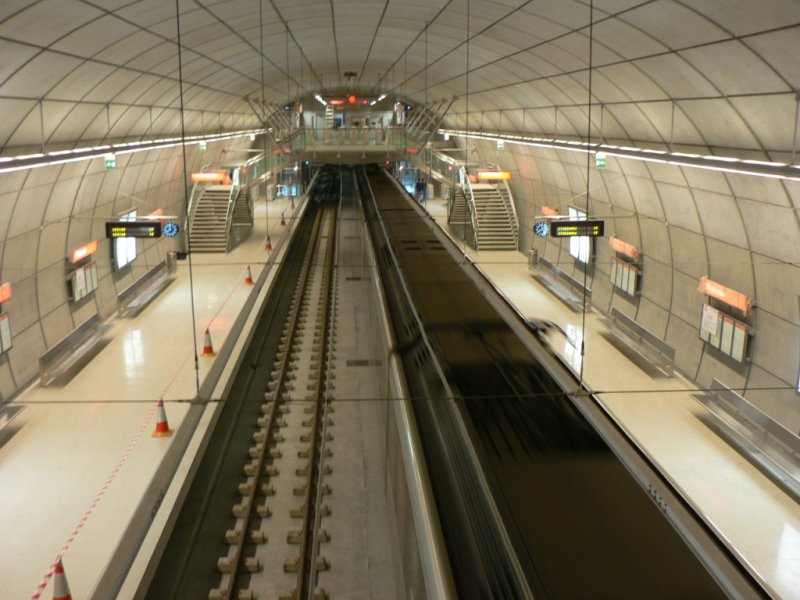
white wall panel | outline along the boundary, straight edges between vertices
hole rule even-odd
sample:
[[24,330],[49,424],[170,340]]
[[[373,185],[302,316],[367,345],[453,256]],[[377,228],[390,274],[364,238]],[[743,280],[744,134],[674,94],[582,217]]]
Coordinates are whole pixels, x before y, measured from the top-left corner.
[[[62,255],[62,260],[50,263],[47,267],[40,269],[36,279],[36,288],[39,314],[43,316],[51,313],[61,307],[66,307],[68,300],[65,263]],[[68,334],[72,329],[72,322],[68,311],[61,314],[67,319],[66,323],[62,323],[58,328],[60,332],[66,331]],[[56,343],[64,334],[55,339]],[[61,242],[63,247],[63,236]]]
[[16,202],[14,211],[7,234],[7,239],[11,239],[36,229],[40,226],[49,201],[52,186],[45,185],[26,189],[20,192]]

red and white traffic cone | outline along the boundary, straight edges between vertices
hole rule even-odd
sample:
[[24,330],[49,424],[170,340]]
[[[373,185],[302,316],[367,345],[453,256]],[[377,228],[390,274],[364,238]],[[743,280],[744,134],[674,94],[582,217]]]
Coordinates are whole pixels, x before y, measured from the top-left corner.
[[286,224],[284,213],[286,211],[282,211],[281,214],[280,226],[285,226]]
[[273,247],[272,246],[271,240],[269,235],[268,234],[265,244],[265,250],[268,251],[272,251]]
[[202,351],[203,356],[215,356],[215,354],[211,340],[210,333],[208,328],[206,328],[205,333],[204,344],[203,353]]
[[163,400],[159,399],[157,406],[156,428],[152,435],[154,437],[163,437],[172,435],[173,431],[169,427],[166,416]]
[[53,600],[73,600],[71,595],[61,559],[59,558],[55,565],[54,576],[54,583]]
[[254,283],[253,280],[250,267],[249,264],[246,269],[246,276],[244,282],[246,284],[252,285]]

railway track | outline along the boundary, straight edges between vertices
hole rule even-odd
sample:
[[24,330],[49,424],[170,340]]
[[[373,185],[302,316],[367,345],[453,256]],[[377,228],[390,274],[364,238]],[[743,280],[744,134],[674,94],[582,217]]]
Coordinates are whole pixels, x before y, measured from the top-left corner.
[[[269,533],[280,534],[269,523],[272,517],[271,499],[275,492],[275,480],[283,470],[283,446],[297,447],[289,442],[299,440],[301,447],[294,452],[305,463],[294,470],[298,478],[292,490],[300,504],[290,509],[290,517],[298,522],[298,527],[286,533],[287,543],[297,547],[296,555],[284,557],[282,571],[296,573],[294,588],[281,594],[281,598],[293,599],[326,597],[325,592],[316,586],[316,574],[329,564],[319,553],[319,545],[329,537],[320,526],[322,517],[330,514],[323,500],[329,489],[323,478],[330,470],[324,463],[326,453],[325,442],[331,439],[326,427],[331,423],[329,358],[333,310],[333,271],[336,227],[334,206],[328,203],[318,211],[302,265],[269,379],[249,452],[250,460],[243,466],[244,480],[238,485],[239,501],[231,508],[237,524],[224,533],[229,546],[228,552],[217,561],[222,574],[219,587],[211,590],[208,597],[212,599],[254,598],[271,586],[276,577],[259,557],[259,547],[268,543]],[[286,417],[291,412],[298,412],[301,408],[304,419],[293,424]]]
[[159,558],[145,595],[146,599],[171,600],[208,597],[213,599],[280,598],[292,599],[323,598],[328,595],[317,585],[318,572],[329,567],[319,547],[330,538],[323,528],[325,516],[330,513],[324,498],[330,492],[327,459],[332,453],[327,443],[331,440],[332,338],[335,310],[336,213],[340,200],[340,178],[332,170],[320,174],[294,239],[283,258],[270,293],[233,382],[217,412],[216,423]]

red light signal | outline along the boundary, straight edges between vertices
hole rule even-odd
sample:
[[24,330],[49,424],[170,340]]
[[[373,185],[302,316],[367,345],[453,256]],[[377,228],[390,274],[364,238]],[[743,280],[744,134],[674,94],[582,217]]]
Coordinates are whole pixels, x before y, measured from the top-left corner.
[[348,102],[351,104],[355,104],[357,99],[355,95],[349,95],[348,98]]

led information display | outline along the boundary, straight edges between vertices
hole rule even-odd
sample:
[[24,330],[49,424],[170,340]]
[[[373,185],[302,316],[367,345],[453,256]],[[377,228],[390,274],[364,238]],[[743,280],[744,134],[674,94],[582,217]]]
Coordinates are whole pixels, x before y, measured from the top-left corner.
[[162,236],[161,222],[156,222],[119,221],[115,222],[106,222],[106,238],[158,238]]
[[600,220],[561,221],[558,220],[553,220],[550,229],[550,236],[562,238],[567,237],[600,237],[604,235],[604,221]]

